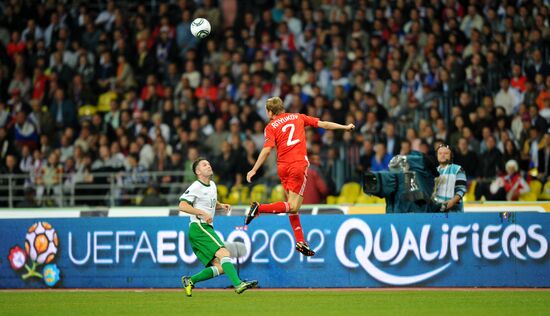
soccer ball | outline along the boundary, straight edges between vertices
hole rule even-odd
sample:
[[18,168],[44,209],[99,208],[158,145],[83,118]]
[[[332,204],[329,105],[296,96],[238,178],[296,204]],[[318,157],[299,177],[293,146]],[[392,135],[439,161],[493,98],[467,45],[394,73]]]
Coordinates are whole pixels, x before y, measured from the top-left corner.
[[197,18],[191,23],[190,28],[190,30],[193,36],[194,36],[200,39],[206,38],[210,33],[211,29],[211,25],[210,25],[209,21],[203,18]]
[[53,261],[57,252],[59,243],[57,234],[54,228],[48,222],[37,222],[28,229],[26,236],[25,247],[26,253],[30,256],[31,260],[36,262],[39,264],[49,263]]

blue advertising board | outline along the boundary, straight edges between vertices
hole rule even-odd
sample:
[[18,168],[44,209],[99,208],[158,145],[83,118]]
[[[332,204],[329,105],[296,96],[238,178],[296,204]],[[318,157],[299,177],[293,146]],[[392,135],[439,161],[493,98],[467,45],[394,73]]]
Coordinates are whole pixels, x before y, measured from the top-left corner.
[[[550,235],[550,213],[486,213],[482,214],[400,214],[351,216],[341,215],[302,216],[302,223],[308,240],[317,254],[313,257],[305,257],[294,250],[294,239],[287,216],[260,216],[245,231],[240,227],[244,219],[240,217],[216,217],[215,230],[226,241],[241,241],[249,251],[237,261],[240,275],[242,279],[257,279],[262,287],[273,288],[302,287],[372,287],[405,286],[454,287],[550,287],[550,262],[548,250]],[[187,235],[188,217],[151,217],[147,218],[108,218],[34,219],[0,220],[0,288],[36,288],[47,287],[76,288],[175,288],[180,286],[180,276],[196,273],[203,268],[192,252]],[[227,287],[231,282],[223,276],[198,285],[211,288]]]

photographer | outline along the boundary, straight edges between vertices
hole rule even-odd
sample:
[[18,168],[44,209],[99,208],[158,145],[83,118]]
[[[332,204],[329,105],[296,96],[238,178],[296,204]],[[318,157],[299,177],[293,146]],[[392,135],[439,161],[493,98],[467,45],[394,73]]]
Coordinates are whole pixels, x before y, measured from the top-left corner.
[[436,180],[433,199],[438,203],[441,203],[441,210],[448,212],[464,212],[464,208],[462,200],[463,197],[466,193],[467,187],[466,176],[462,167],[452,163],[452,151],[448,145],[441,145],[436,149],[437,159],[439,163],[438,169],[440,175]]

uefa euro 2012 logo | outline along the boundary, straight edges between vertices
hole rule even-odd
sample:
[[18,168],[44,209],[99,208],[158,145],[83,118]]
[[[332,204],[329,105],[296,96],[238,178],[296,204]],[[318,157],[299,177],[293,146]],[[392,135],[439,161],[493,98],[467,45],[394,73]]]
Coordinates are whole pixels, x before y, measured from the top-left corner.
[[[25,273],[20,277],[24,280],[34,277],[42,279],[47,286],[52,287],[60,280],[60,270],[54,262],[58,250],[59,242],[56,231],[48,222],[36,222],[28,230],[25,237],[25,251],[18,244],[11,248],[8,258],[11,266],[14,271],[19,271]],[[40,273],[39,267],[44,266]]]

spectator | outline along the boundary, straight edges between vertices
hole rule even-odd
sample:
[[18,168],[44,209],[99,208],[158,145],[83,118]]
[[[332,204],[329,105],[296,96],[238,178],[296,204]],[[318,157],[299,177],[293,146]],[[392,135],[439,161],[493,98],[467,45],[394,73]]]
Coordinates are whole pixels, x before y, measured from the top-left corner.
[[195,179],[196,178],[194,174],[193,175],[192,164],[199,156],[199,152],[197,148],[195,147],[190,147],[187,153],[187,159],[184,164],[183,166],[184,174],[184,180],[183,178],[184,183],[192,183]]
[[138,44],[137,57],[136,78],[139,86],[143,86],[146,82],[147,76],[156,72],[156,59],[154,55],[150,53],[146,42],[140,41]]
[[73,103],[65,98],[65,94],[62,88],[58,88],[55,92],[54,100],[50,103],[49,111],[53,119],[54,119],[55,125],[58,129],[62,129],[68,127],[75,127],[77,123],[77,115],[75,107]]
[[105,10],[101,11],[99,15],[97,17],[95,21],[95,25],[102,27],[107,31],[110,31],[115,20],[115,1],[113,0],[108,0],[107,3]]
[[[227,139],[229,133],[225,129],[225,124],[222,118],[217,118],[214,125],[214,132],[207,137],[206,141],[206,145],[210,148],[212,148],[213,155],[219,155],[221,152],[221,145],[223,141]],[[219,165],[219,163],[218,163],[214,165]],[[263,143],[263,137],[262,140]]]
[[496,147],[496,142],[494,136],[491,135],[487,137],[486,143],[487,149],[480,157],[480,162],[478,170],[479,170],[478,175],[480,178],[490,180],[496,178],[497,174],[503,170],[502,165],[502,155]]
[[535,49],[532,54],[532,60],[531,65],[527,67],[526,74],[530,81],[534,81],[535,80],[535,76],[538,74],[542,75],[543,77],[547,77],[550,73],[550,66],[547,62],[545,63],[542,58],[542,53],[540,49]]
[[318,155],[313,154],[309,156],[310,165],[307,170],[307,183],[304,192],[304,204],[320,204],[325,202],[326,197],[329,193],[329,188],[323,176],[320,168],[321,164],[321,159]]
[[[69,85],[72,79],[73,74],[73,70],[64,62],[63,52],[58,50],[52,53],[51,61],[50,62],[50,67],[45,71],[51,74],[55,74],[61,84],[65,85]],[[50,78],[50,82],[53,82],[52,78]]]
[[62,174],[63,168],[59,161],[58,155],[54,152],[49,154],[46,164],[42,165],[38,174],[35,180],[38,205],[47,206],[61,206],[62,203],[60,198],[61,194]]
[[506,176],[500,177],[493,183],[492,182],[491,191],[494,192],[496,188],[496,192],[493,196],[494,198],[498,198],[499,200],[516,201],[518,200],[520,195],[530,192],[530,188],[528,184],[525,180],[521,175],[518,168],[518,164],[515,160],[511,160],[506,163]]
[[43,32],[42,28],[38,25],[36,23],[35,19],[30,18],[27,22],[27,26],[26,27],[21,34],[21,38],[24,42],[32,38],[33,39],[37,40],[42,39],[44,35]]
[[22,146],[26,145],[33,149],[37,147],[38,143],[38,132],[36,128],[27,117],[26,113],[22,111],[16,113],[16,118],[14,126],[15,136],[14,134],[15,146],[20,149]]
[[[19,165],[19,169],[24,173],[28,174],[32,171],[33,167],[34,161],[30,147],[25,145],[21,149],[21,159]],[[29,184],[31,183],[25,183],[27,184],[25,185]]]
[[216,170],[214,170],[215,174],[219,177],[218,183],[225,185],[229,187],[233,185],[235,181],[237,170],[237,163],[238,165],[237,157],[233,151],[229,142],[224,140],[221,145],[221,149],[220,153],[216,158]]
[[108,51],[104,51],[101,55],[98,66],[97,71],[97,79],[98,77],[97,83],[100,92],[106,92],[112,89],[116,80],[116,76],[117,72],[114,64],[112,60],[112,54]]
[[332,181],[329,182],[330,194],[338,194],[340,189],[345,182],[344,175],[344,161],[339,157],[338,152],[336,148],[329,148],[327,153],[327,157],[324,161],[324,163],[322,166],[322,173]]
[[94,24],[90,22],[88,22],[85,26],[85,31],[82,35],[82,40],[81,38],[82,45],[86,50],[91,51],[95,50],[97,47],[99,43],[100,36],[100,32],[96,29]]
[[32,98],[31,103],[32,112],[29,115],[29,120],[36,128],[39,134],[44,134],[49,136],[53,135],[54,129],[55,128],[53,119],[50,112],[43,110],[40,104],[40,101]]
[[548,121],[539,114],[539,110],[537,106],[536,105],[532,105],[530,106],[529,107],[529,116],[531,120],[531,125],[538,130],[538,132],[542,134],[546,132],[548,129]]
[[474,54],[472,57],[472,61],[471,65],[466,68],[466,79],[471,86],[475,88],[481,88],[483,84],[483,81],[485,69],[483,67],[481,58],[479,54]]
[[463,129],[463,136],[468,142],[468,147],[473,151],[476,153],[480,153],[480,144],[478,140],[475,137],[471,129],[467,126],[466,125]]
[[25,44],[24,42],[21,38],[19,31],[13,31],[11,35],[11,39],[6,48],[6,52],[8,56],[8,57],[13,59],[15,54],[19,54],[23,52],[25,49]]
[[144,172],[148,169],[146,167],[139,163],[138,156],[134,154],[130,154],[127,158],[127,162],[126,169],[124,175],[118,178],[118,185],[122,188],[120,197],[122,205],[127,205],[131,203],[131,200],[135,198],[135,195],[140,192],[139,188],[147,182],[149,177],[147,173]]
[[547,181],[550,174],[550,133],[545,133],[543,140],[543,147],[538,150],[538,177],[543,183]]
[[455,163],[463,168],[467,178],[469,180],[475,179],[478,175],[479,161],[477,154],[468,147],[468,141],[462,137],[458,139],[457,146],[457,150],[456,154],[453,159]]
[[[253,168],[259,153],[253,141],[247,138],[244,143],[244,159],[240,160],[239,163],[237,178],[237,183],[246,183],[242,179],[246,179],[246,173]],[[264,169],[262,166],[256,173],[259,179],[264,175]]]
[[25,74],[23,70],[19,70],[15,72],[14,77],[11,81],[8,88],[8,94],[12,94],[16,93],[20,95],[23,100],[29,100],[30,96],[31,88],[31,83],[29,79],[25,77]]
[[484,22],[482,17],[478,14],[475,5],[474,6],[473,4],[468,6],[467,10],[468,14],[464,17],[460,26],[460,30],[464,32],[465,35],[469,37],[472,31],[472,30],[477,29],[475,30],[481,31]]
[[502,160],[505,161],[515,160],[516,162],[521,160],[520,159],[520,154],[515,144],[511,139],[507,139],[504,144],[503,156]]
[[378,171],[389,170],[389,163],[392,157],[391,155],[386,152],[386,146],[382,143],[378,144],[374,146],[375,155],[372,157],[371,162],[371,171],[375,172]]
[[95,102],[91,89],[88,84],[84,82],[81,75],[75,74],[72,80],[71,85],[68,89],[68,99],[74,104],[77,109],[79,109],[83,106],[88,105]]
[[118,64],[116,72],[115,82],[115,86],[120,89],[124,92],[134,89],[138,85],[134,77],[132,66],[126,61],[126,57],[122,54],[117,57],[117,64]]
[[156,54],[157,66],[159,67],[158,72],[162,74],[166,74],[167,72],[168,64],[176,60],[177,52],[177,45],[174,40],[170,35],[170,27],[165,25],[160,28],[160,35],[156,41],[155,45],[153,48]]
[[88,56],[85,54],[80,54],[78,58],[78,63],[76,69],[76,73],[80,75],[84,83],[88,85],[92,84],[93,80],[95,76],[95,71],[93,66],[89,61]]
[[519,92],[515,88],[510,87],[509,83],[509,79],[503,78],[500,82],[500,88],[499,92],[495,96],[495,104],[498,106],[503,106],[506,112],[506,115],[510,116],[517,111],[517,107],[518,107],[521,100]]
[[399,155],[409,155],[412,151],[411,142],[405,139],[401,141],[401,146],[400,144],[401,149],[399,153]]
[[163,123],[162,122],[162,115],[159,113],[155,113],[152,118],[153,124],[154,125],[150,127],[148,135],[149,137],[152,141],[156,141],[157,139],[157,135],[156,130],[159,129],[160,131],[160,135],[164,141],[171,139],[170,138],[170,129],[168,125]]
[[526,90],[526,84],[527,78],[522,72],[521,66],[517,64],[514,64],[512,68],[512,77],[510,81],[510,86],[515,89],[522,93]]
[[401,149],[400,148],[401,141],[399,137],[396,135],[395,126],[393,123],[386,123],[385,128],[385,132],[384,141],[389,155],[392,157],[400,153]]
[[180,57],[183,57],[188,50],[196,47],[198,40],[191,34],[190,30],[190,26],[192,19],[191,12],[188,10],[183,10],[181,18],[181,22],[177,25],[176,34],[177,44],[180,50]]
[[62,135],[61,137],[60,158],[60,160],[59,158],[60,163],[65,163],[68,158],[73,156],[74,148],[74,147],[71,142],[71,139],[66,135]]
[[371,169],[371,162],[374,157],[374,148],[371,140],[367,139],[363,141],[363,146],[361,150],[360,159],[360,163],[358,167],[358,171],[362,173],[367,171]]
[[111,157],[110,148],[106,145],[101,145],[99,149],[99,156],[92,164],[90,169],[94,172],[105,172],[114,171],[121,168],[121,165],[117,166],[115,162]]

